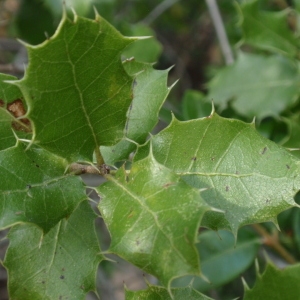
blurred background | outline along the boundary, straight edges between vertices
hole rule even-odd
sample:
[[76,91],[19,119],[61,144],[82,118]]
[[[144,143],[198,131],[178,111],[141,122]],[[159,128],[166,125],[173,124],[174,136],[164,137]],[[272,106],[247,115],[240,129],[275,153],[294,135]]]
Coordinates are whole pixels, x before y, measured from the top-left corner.
[[[169,68],[169,87],[178,80],[161,111],[159,128],[165,127],[171,119],[171,111],[182,121],[206,116],[210,114],[213,100],[217,112],[222,116],[250,122],[256,117],[256,125],[259,132],[266,137],[288,148],[300,148],[299,55],[299,24],[300,0],[289,0],[234,1],[230,0],[209,1],[157,0],[150,1],[134,0],[66,0],[66,6],[74,9],[78,15],[94,19],[94,8],[125,36],[152,36],[152,38],[137,42],[123,53],[123,59],[134,56],[136,60],[155,64],[154,68],[163,70]],[[53,35],[61,19],[63,6],[61,0],[0,0],[0,72],[22,77],[27,63],[26,49],[17,39],[29,44],[36,45]],[[213,287],[195,279],[194,286],[214,299],[231,299],[243,295],[242,275],[251,287],[255,279],[254,261],[257,256],[261,264],[265,261],[262,249],[267,249],[269,254],[278,266],[286,265],[285,261],[272,252],[267,246],[263,248],[258,246],[257,239],[262,233],[258,235],[254,228],[247,226],[240,230],[238,242],[235,247],[232,235],[227,232],[202,232],[202,240],[207,240],[207,249],[203,248],[199,249],[202,261],[206,261],[206,268],[218,270],[219,265],[231,265],[231,270],[226,272],[226,276],[212,275],[218,277]],[[112,257],[117,263],[103,262],[98,272],[99,293],[105,300],[124,299],[123,285],[133,289],[146,288],[145,279],[152,283],[157,283],[156,279],[146,275],[140,270],[116,257]],[[298,210],[291,209],[279,215],[279,223],[282,230],[278,237],[283,246],[299,260],[300,256],[299,224],[300,219]],[[98,225],[101,246],[104,250],[109,247],[109,236],[100,219]],[[0,274],[0,299],[8,299],[6,288],[6,273],[3,267]],[[238,253],[245,254],[247,249],[247,257],[242,257],[235,267],[233,263]],[[189,283],[191,278],[175,281],[174,285],[181,286]],[[8,241],[4,239],[1,243],[1,253],[3,258]],[[264,224],[265,231],[271,233],[275,230],[273,225]],[[93,177],[85,178],[90,185],[100,183]],[[221,236],[222,243],[216,246],[215,239],[219,241]],[[72,11],[68,8],[68,13],[72,19]],[[299,152],[294,151],[295,156],[300,157]],[[96,299],[91,293],[88,299]],[[219,260],[213,259],[212,251]],[[222,19],[217,19],[219,10]],[[263,241],[258,245],[264,245]]]

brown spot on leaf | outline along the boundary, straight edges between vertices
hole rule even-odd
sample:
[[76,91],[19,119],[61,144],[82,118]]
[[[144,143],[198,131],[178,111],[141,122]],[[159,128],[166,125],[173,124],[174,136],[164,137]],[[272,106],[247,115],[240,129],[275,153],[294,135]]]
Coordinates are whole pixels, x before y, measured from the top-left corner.
[[230,186],[226,186],[225,190],[227,191],[225,192],[228,192],[230,188],[228,187]]
[[26,111],[24,107],[23,102],[19,99],[16,100],[12,102],[7,105],[7,110],[11,112],[16,118],[18,118],[26,114]]
[[290,169],[290,166],[288,164],[286,165],[287,169]]
[[197,159],[197,157],[192,157],[191,159],[194,161],[198,160]]
[[61,279],[63,280],[65,277],[64,275],[61,275],[60,278]]
[[214,161],[215,159],[215,157],[211,157],[211,161]]
[[4,107],[4,101],[0,99],[0,107]]
[[170,186],[176,184],[174,182],[170,182],[165,184],[164,183],[163,188],[168,188]]
[[13,120],[12,125],[15,130],[16,130],[28,132],[31,132],[31,125],[29,119],[25,118],[20,118],[26,114],[26,111],[24,107],[23,102],[19,99],[16,100],[12,102],[7,105],[7,110],[16,118],[20,120],[18,122]]
[[266,153],[267,149],[267,147],[264,147],[261,153],[263,155]]

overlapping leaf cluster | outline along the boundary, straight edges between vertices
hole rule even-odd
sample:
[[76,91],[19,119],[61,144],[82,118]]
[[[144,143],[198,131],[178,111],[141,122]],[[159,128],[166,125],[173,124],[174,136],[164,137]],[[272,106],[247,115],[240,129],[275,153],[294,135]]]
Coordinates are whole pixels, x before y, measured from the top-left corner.
[[[98,207],[111,235],[111,245],[107,252],[116,254],[158,278],[164,287],[150,287],[145,291],[135,292],[126,291],[126,299],[148,298],[209,299],[190,286],[181,289],[170,286],[173,280],[185,275],[206,276],[217,286],[227,280],[214,281],[206,264],[214,255],[208,256],[204,248],[213,240],[197,233],[200,225],[215,229],[228,228],[236,236],[239,228],[245,224],[269,221],[276,223],[277,214],[296,205],[293,198],[300,187],[300,161],[283,148],[259,135],[254,125],[231,119],[223,119],[213,111],[206,117],[184,122],[173,119],[169,126],[156,135],[148,136],[158,120],[158,113],[169,91],[166,82],[168,71],[156,71],[151,65],[130,59],[122,63],[121,54],[136,38],[125,38],[97,14],[93,21],[76,16],[72,20],[64,16],[54,36],[39,46],[27,46],[30,62],[23,80],[1,75],[0,97],[1,136],[0,141],[0,229],[12,227],[9,234],[10,244],[4,263],[8,271],[10,296],[14,299],[83,299],[88,291],[95,290],[95,275],[98,264],[103,259],[94,226],[96,216],[87,200],[85,186],[79,177],[68,170],[71,163],[95,164],[95,168],[103,162],[112,165],[121,160],[128,160],[131,153],[136,151],[131,167],[123,165],[114,173],[106,175],[107,182],[96,188],[101,198]],[[270,65],[274,65],[275,79],[290,84],[291,78],[296,81],[297,69],[283,58],[271,58]],[[246,249],[252,259],[233,270],[232,278],[247,268],[257,251],[258,241],[253,238]],[[223,247],[240,254],[240,248],[233,250],[233,242]],[[295,56],[295,47],[287,47],[283,50]],[[245,66],[238,64],[232,67],[238,74]],[[299,93],[291,83],[290,98]],[[278,74],[277,66],[286,68],[284,75]],[[254,56],[251,62],[253,66],[262,62]],[[269,110],[268,104],[259,117],[263,117]],[[277,99],[277,112],[282,110]],[[266,99],[276,98],[269,93]],[[215,81],[228,77],[227,73]],[[239,59],[248,61],[242,54]],[[208,288],[202,283],[202,290]]]

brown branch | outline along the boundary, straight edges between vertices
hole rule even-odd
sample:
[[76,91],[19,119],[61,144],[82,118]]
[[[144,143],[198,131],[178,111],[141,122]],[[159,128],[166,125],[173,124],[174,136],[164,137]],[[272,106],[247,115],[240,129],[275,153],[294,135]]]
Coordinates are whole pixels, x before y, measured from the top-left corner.
[[281,257],[285,259],[288,263],[293,264],[297,263],[296,259],[281,245],[278,239],[278,235],[276,234],[269,234],[268,232],[262,225],[258,224],[253,224],[251,225],[263,238],[263,243],[268,246],[274,249]]
[[89,174],[95,174],[104,176],[110,173],[110,170],[108,166],[104,164],[100,165],[91,165],[76,163],[72,163],[69,167],[69,172],[73,173],[74,175]]

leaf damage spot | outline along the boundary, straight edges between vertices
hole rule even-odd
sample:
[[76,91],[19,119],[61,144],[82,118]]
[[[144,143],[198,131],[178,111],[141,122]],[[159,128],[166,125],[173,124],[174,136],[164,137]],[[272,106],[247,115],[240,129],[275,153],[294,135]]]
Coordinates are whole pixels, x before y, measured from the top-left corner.
[[197,157],[192,157],[191,160],[196,161],[197,159]]
[[215,157],[211,157],[211,161],[214,161],[215,159]]
[[166,189],[171,186],[175,184],[174,182],[170,182],[165,184],[164,183],[163,188],[167,188]]
[[227,185],[225,189],[226,191],[227,193],[230,189],[229,185],[228,187]]
[[290,169],[290,166],[288,164],[286,165],[287,169]]
[[263,155],[266,153],[267,149],[267,147],[264,147],[261,153]]
[[25,118],[22,118],[26,113],[23,103],[20,99],[17,99],[7,105],[7,110],[17,119],[19,119],[19,122],[13,121],[12,124],[13,128],[20,131],[31,132],[31,125],[29,119]]
[[127,218],[130,218],[134,216],[134,211],[131,209]]
[[61,275],[60,278],[61,279],[63,280],[65,277],[64,275]]

